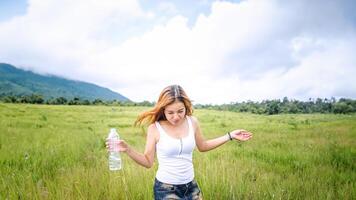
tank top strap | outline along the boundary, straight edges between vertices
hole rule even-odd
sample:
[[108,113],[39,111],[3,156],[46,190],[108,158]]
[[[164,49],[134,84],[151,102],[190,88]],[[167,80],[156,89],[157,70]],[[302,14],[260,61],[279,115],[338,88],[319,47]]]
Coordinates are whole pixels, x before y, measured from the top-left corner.
[[160,122],[156,121],[155,124],[160,134],[161,135],[165,135],[165,133],[163,129],[159,123]]
[[191,117],[187,115],[186,117],[188,122],[188,127],[189,135],[192,135],[190,134],[194,135],[194,130],[193,125],[191,119]]

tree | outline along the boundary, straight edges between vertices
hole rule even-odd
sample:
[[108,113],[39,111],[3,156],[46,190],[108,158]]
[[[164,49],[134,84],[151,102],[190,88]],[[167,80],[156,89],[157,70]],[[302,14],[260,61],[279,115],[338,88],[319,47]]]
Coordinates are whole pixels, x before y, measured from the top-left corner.
[[101,105],[105,103],[100,99],[96,99],[91,103],[95,105]]
[[75,97],[67,103],[69,104],[67,105],[80,105],[81,103],[79,97]]
[[54,104],[57,104],[62,105],[67,104],[68,100],[64,97],[57,97],[54,102],[56,103]]
[[280,100],[274,100],[267,102],[267,106],[266,110],[267,114],[272,115],[272,114],[276,114],[280,113],[281,110],[280,105]]
[[333,105],[333,111],[334,113],[343,114],[351,113],[353,110],[352,106],[347,104],[348,103],[342,102],[338,102],[334,104]]
[[9,95],[10,96],[5,96],[3,99],[4,102],[7,103],[16,103],[17,99],[15,96]]

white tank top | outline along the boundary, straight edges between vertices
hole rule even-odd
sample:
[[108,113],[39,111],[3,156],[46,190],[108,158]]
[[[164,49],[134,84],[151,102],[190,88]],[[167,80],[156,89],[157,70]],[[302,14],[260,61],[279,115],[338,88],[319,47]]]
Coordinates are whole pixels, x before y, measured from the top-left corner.
[[182,138],[178,139],[172,137],[168,135],[158,122],[154,122],[160,134],[160,138],[156,146],[156,150],[158,162],[158,170],[156,174],[156,178],[161,182],[171,184],[186,184],[194,179],[194,170],[192,160],[192,154],[195,147],[195,137],[194,130],[192,124],[191,119],[188,115],[186,118],[188,122],[188,135]]

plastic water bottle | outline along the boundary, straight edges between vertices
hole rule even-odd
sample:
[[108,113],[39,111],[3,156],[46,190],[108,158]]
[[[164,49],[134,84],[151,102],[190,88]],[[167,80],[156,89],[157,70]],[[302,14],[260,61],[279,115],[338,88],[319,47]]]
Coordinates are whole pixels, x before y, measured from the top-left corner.
[[116,130],[115,128],[111,128],[108,136],[109,148],[109,169],[112,171],[120,170],[122,168],[121,157],[119,152],[117,143],[119,139],[119,135]]

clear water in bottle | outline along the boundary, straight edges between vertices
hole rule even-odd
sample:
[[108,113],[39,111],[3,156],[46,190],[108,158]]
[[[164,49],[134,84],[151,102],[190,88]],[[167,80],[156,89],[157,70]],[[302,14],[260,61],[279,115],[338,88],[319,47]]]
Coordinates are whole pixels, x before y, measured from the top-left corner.
[[112,171],[120,170],[122,168],[121,157],[118,148],[117,143],[119,139],[119,136],[115,128],[112,128],[108,136],[109,148],[109,169]]

